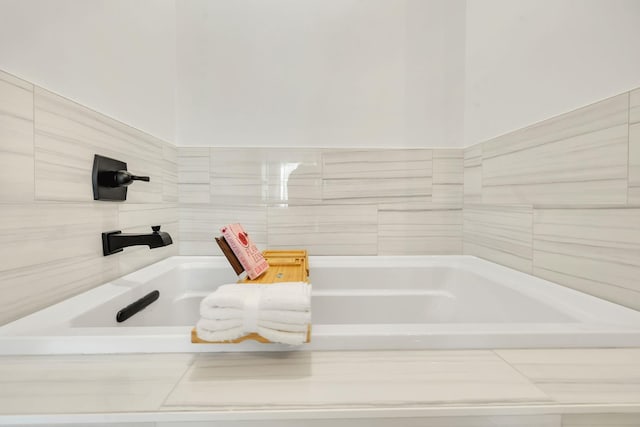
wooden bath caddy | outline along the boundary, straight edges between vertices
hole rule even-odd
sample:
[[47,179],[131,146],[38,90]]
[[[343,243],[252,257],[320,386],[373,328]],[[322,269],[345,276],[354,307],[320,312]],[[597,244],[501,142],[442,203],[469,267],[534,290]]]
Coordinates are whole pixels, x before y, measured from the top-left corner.
[[[252,280],[246,278],[238,281],[238,283],[251,284],[269,284],[281,282],[308,282],[309,272],[307,250],[264,250],[263,254],[269,265],[269,269],[256,279]],[[263,343],[270,343],[272,342],[256,333],[252,333],[233,340],[223,341],[206,341],[199,338],[195,326],[191,332],[191,342],[198,344],[230,344],[239,343],[248,340],[254,340]],[[307,331],[306,343],[310,342],[311,330],[310,324]]]

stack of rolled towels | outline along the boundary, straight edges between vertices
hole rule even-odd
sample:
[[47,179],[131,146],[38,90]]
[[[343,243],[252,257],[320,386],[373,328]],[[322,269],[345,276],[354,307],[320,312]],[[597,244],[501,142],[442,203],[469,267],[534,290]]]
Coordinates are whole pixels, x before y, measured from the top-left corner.
[[199,338],[208,341],[230,341],[254,332],[272,342],[296,345],[306,342],[308,328],[311,322],[311,285],[304,282],[285,282],[270,284],[234,284],[222,285],[214,292],[203,299],[200,306],[201,317],[196,326],[196,331]]

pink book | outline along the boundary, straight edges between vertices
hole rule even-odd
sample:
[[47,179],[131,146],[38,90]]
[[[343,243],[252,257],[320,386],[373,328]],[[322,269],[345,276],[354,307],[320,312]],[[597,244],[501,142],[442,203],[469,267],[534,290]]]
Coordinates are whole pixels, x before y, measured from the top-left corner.
[[249,279],[255,279],[267,270],[269,266],[262,254],[251,240],[243,228],[239,223],[227,225],[221,229],[223,236],[247,273]]

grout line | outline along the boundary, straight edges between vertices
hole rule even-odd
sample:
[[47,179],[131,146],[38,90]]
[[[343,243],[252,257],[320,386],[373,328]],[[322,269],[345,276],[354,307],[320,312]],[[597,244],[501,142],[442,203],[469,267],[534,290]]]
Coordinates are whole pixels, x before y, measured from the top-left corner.
[[556,404],[561,402],[559,402],[539,387],[535,380],[531,378],[519,369],[513,364],[506,360],[503,356],[499,354],[500,349],[491,349],[490,352],[492,353],[510,367],[522,377],[527,380],[530,385],[534,387],[542,394],[547,397],[550,403],[554,403]]
[[158,410],[162,409],[165,405],[167,400],[176,389],[181,382],[185,377],[187,373],[194,364],[199,356],[199,353],[194,353],[191,358],[187,364],[183,372],[180,376],[175,382],[164,398],[160,403],[157,409]]

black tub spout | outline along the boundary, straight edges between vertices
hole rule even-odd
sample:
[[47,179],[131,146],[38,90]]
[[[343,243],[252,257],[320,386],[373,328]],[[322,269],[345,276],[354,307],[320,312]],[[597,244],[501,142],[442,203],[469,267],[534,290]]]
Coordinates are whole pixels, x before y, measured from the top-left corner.
[[153,232],[148,234],[124,234],[120,231],[113,231],[102,233],[103,253],[106,256],[122,251],[124,247],[143,245],[147,245],[150,249],[167,246],[173,243],[169,233],[160,231],[161,226],[152,226]]

